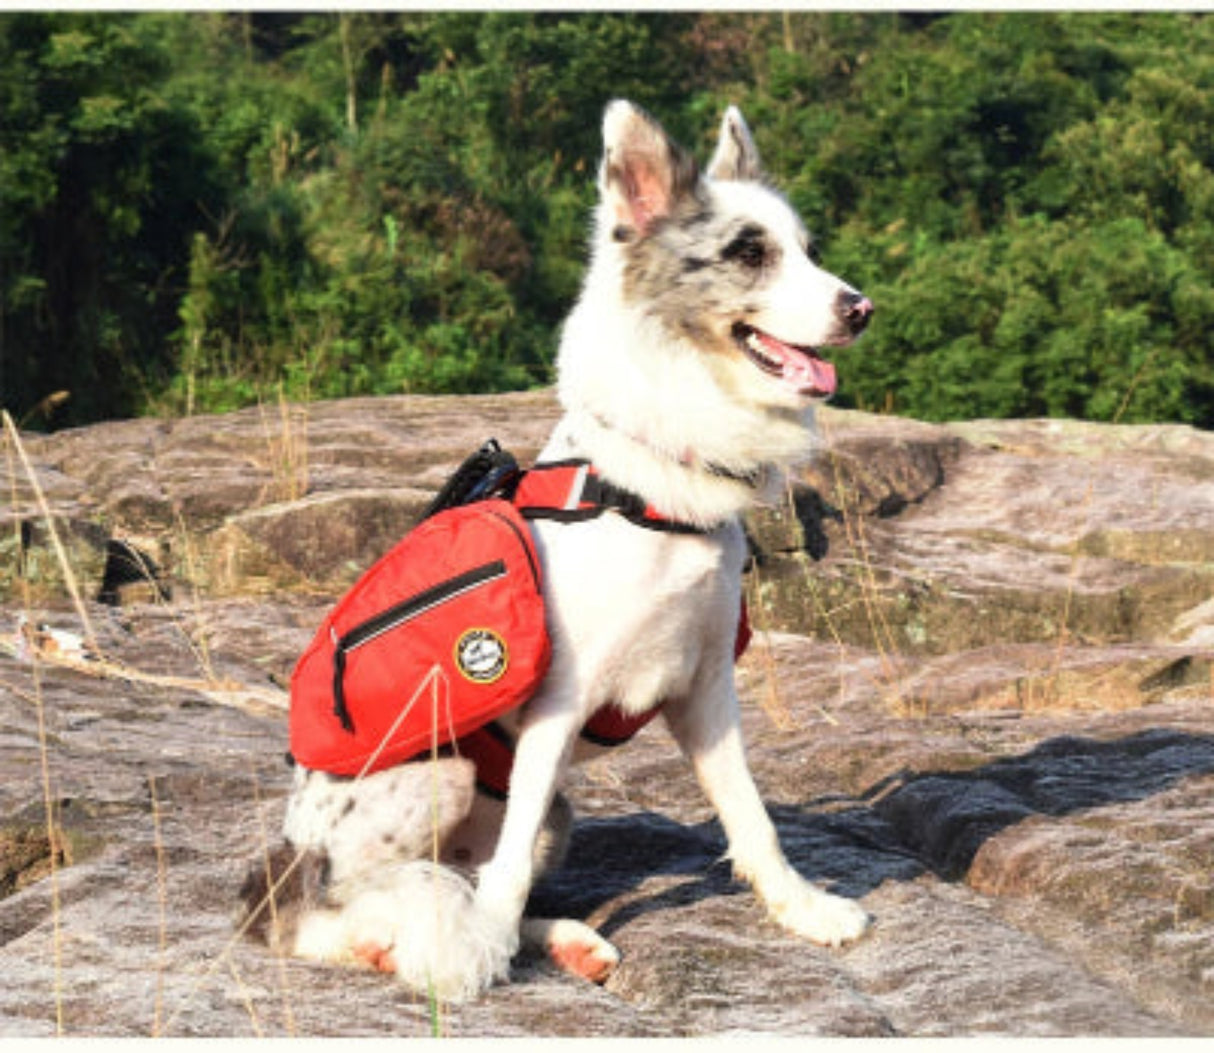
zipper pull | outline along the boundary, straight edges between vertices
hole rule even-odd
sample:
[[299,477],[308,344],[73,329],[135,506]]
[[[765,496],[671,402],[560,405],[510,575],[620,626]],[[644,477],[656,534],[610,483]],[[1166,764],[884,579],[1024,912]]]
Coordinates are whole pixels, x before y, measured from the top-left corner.
[[331,624],[330,629],[330,635],[334,645],[334,673],[333,684],[334,706],[333,712],[346,732],[353,734],[355,730],[353,722],[349,713],[344,694],[344,676],[346,660],[346,651],[334,628]]

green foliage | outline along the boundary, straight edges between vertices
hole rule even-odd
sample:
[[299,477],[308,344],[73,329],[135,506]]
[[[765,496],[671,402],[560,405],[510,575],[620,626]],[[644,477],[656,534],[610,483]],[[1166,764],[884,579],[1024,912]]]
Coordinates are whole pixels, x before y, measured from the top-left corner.
[[188,413],[236,407],[281,390],[294,399],[385,392],[493,391],[549,382],[558,326],[581,282],[603,104],[612,96],[634,97],[705,156],[724,103],[739,102],[753,125],[769,170],[813,228],[830,267],[869,293],[879,310],[866,340],[840,355],[841,403],[932,418],[1035,415],[1214,423],[1214,20],[1196,13],[487,13],[355,12],[291,14],[204,11],[126,14],[31,12],[0,15],[0,400],[20,416],[59,388],[73,393],[55,424],[140,412]]
[[167,364],[163,335],[175,312],[174,298],[164,279],[182,265],[189,246],[188,229],[202,219],[199,209],[215,199],[209,159],[199,148],[200,132],[189,114],[166,105],[156,90],[170,68],[170,57],[158,43],[151,22],[87,15],[26,14],[0,19],[0,218],[0,358],[5,400],[20,410],[59,388],[72,391],[74,413],[82,419],[136,410],[142,376]]
[[[812,48],[772,56],[767,84],[760,77],[751,97],[761,150],[792,170],[790,195],[826,239],[826,264],[863,287],[878,305],[877,321],[863,343],[840,355],[841,403],[940,419],[971,416],[1070,415],[1106,420],[1176,420],[1214,427],[1214,371],[1210,338],[1214,181],[1212,22],[1203,16],[1004,15],[932,17],[867,16],[865,37],[857,38],[854,23],[811,17]],[[851,72],[844,85],[822,58],[824,49]],[[808,142],[813,155],[798,162],[787,144]]]
[[1070,416],[1102,420],[1189,419],[1185,389],[1208,377],[1207,334],[1214,302],[1192,260],[1134,217],[1090,225],[1074,219],[1051,222],[1035,216],[960,245],[928,246],[888,289],[883,326],[873,328],[872,340],[840,355],[841,373],[852,378],[853,389],[872,393],[870,405],[912,406],[921,415],[935,420],[977,416]]

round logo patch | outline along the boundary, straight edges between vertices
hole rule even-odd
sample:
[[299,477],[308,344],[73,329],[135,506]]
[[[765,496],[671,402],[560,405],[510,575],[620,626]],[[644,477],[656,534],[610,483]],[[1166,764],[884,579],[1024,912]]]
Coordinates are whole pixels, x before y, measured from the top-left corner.
[[473,682],[483,684],[493,683],[505,673],[508,663],[508,651],[504,640],[492,630],[480,628],[466,630],[459,638],[455,646],[455,660],[457,668],[464,677]]

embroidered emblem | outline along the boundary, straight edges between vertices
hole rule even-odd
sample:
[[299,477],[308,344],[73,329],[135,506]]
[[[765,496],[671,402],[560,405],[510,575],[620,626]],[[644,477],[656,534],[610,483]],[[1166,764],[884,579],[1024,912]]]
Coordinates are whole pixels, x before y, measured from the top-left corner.
[[456,667],[465,678],[475,683],[490,684],[499,679],[506,671],[508,664],[508,652],[504,639],[490,629],[474,628],[466,631],[460,636],[455,646]]

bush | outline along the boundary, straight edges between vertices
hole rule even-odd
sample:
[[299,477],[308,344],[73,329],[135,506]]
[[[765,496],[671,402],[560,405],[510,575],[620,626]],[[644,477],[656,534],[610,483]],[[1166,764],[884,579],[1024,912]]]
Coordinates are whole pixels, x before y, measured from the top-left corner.
[[296,398],[403,391],[489,391],[549,382],[559,324],[577,292],[584,262],[603,105],[612,94],[632,96],[705,156],[724,104],[737,101],[750,119],[769,170],[816,232],[827,266],[870,294],[879,309],[866,340],[840,355],[841,403],[935,419],[1042,414],[1214,424],[1214,21],[1200,14],[862,13],[239,13],[83,14],[35,12],[0,15],[0,383],[17,416],[63,387],[74,392],[61,424],[143,411],[183,413],[231,408],[281,389]]

